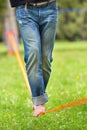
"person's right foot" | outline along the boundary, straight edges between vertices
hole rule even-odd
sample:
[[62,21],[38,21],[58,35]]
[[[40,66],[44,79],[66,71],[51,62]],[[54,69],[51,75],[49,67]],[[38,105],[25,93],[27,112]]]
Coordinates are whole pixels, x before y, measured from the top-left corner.
[[44,105],[34,106],[36,105],[33,106],[34,112],[33,116],[36,117],[40,115],[45,114],[46,110],[45,111],[45,106]]

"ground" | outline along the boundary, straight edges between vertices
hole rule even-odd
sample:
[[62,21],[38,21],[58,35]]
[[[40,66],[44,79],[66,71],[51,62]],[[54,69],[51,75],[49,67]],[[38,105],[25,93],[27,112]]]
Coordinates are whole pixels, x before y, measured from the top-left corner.
[[[33,111],[31,105],[32,107],[31,97],[26,88],[26,86],[22,75],[20,70],[15,56],[8,56],[6,52],[7,52],[7,47],[2,44],[0,44],[0,130],[87,130],[87,104],[79,106],[69,108],[54,112],[50,113],[48,113],[37,118],[33,117]],[[56,41],[54,50],[53,55],[52,71],[49,83],[47,88],[47,92],[49,96],[49,101],[46,105],[46,110],[56,107],[70,102],[76,100],[86,97],[87,97],[87,43],[85,42],[64,42]],[[23,47],[24,46],[20,45],[21,55],[23,60]]]

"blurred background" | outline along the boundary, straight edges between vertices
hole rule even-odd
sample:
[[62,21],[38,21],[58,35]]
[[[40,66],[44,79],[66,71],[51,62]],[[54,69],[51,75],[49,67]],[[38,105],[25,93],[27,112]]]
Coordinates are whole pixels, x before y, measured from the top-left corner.
[[[59,20],[57,29],[56,40],[67,40],[71,41],[80,40],[87,40],[87,0],[57,0],[59,13]],[[0,43],[2,43],[2,42],[6,44],[8,49],[8,55],[10,55],[13,51],[9,43],[9,38],[8,40],[7,34],[8,32],[12,32],[15,38],[17,46],[18,46],[19,40],[20,38],[18,29],[15,16],[15,8],[11,8],[10,5],[9,0],[0,0]]]

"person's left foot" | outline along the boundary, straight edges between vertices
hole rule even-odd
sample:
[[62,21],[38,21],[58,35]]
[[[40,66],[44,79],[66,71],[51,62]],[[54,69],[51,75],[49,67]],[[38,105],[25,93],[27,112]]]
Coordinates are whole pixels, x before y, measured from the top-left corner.
[[37,106],[33,105],[34,112],[33,116],[36,117],[40,115],[45,114],[46,110],[45,111],[45,107],[46,106],[42,105]]

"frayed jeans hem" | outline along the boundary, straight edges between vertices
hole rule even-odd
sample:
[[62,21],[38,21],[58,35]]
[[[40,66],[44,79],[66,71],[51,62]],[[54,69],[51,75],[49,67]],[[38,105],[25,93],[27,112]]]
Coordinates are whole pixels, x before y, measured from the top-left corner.
[[44,103],[48,102],[48,97],[47,93],[43,93],[45,94],[35,97],[32,97],[32,101],[34,105],[38,106],[39,105],[46,104]]

